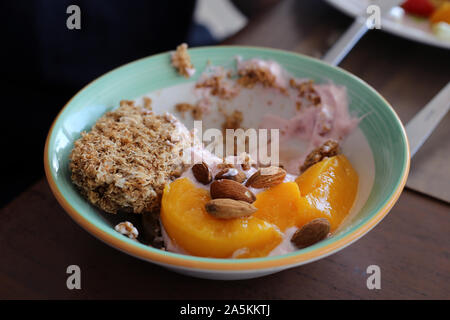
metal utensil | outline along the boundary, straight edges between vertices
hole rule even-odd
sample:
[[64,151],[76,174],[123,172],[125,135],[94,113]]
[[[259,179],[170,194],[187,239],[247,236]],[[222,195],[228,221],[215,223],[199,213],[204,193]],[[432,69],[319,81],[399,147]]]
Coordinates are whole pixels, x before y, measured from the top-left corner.
[[[450,82],[406,125],[406,130],[410,146],[411,158],[419,149],[428,138],[448,111],[450,107]],[[349,28],[339,39],[328,52],[324,55],[323,60],[328,63],[335,66],[338,65],[359,40],[368,30],[366,23],[366,19],[363,17],[365,13],[361,13]],[[380,7],[380,13],[382,17],[385,14],[392,8],[402,2],[402,0],[378,0],[371,3]]]
[[[356,44],[363,35],[369,30],[367,26],[365,16],[366,12],[364,11],[359,15],[348,29],[325,55],[322,59],[323,60],[328,63],[335,66],[339,64],[342,60],[348,53]],[[380,15],[382,16],[388,12],[392,8],[400,4],[403,0],[379,0],[377,1],[372,1],[371,5],[377,5],[380,9]]]
[[437,126],[443,117],[446,115],[450,108],[450,82],[448,82],[446,86],[419,112],[410,120],[406,126],[406,131],[410,145],[410,149],[411,157],[415,156],[414,155],[428,138]]

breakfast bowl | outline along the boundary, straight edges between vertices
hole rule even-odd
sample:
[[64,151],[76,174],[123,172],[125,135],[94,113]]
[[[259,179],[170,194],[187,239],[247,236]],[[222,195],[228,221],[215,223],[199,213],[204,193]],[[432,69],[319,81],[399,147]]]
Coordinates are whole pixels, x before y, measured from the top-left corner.
[[[60,112],[49,131],[44,152],[44,163],[47,180],[57,200],[69,215],[84,229],[110,246],[138,258],[186,275],[202,278],[228,280],[254,278],[274,273],[318,260],[343,249],[366,234],[380,222],[399,198],[407,179],[409,168],[409,146],[403,125],[389,103],[371,87],[359,78],[339,68],[330,66],[318,60],[295,53],[266,48],[239,46],[217,46],[189,49],[191,60],[197,71],[193,76],[188,78],[180,76],[170,63],[171,53],[164,53],[134,61],[107,73],[89,84],[73,97]],[[69,156],[76,140],[80,138],[81,132],[88,131],[105,112],[113,110],[123,100],[138,100],[145,96],[151,97],[153,111],[157,113],[174,112],[174,105],[181,102],[192,102],[195,98],[191,90],[201,75],[201,71],[212,65],[233,68],[236,56],[242,59],[260,58],[278,62],[291,76],[310,79],[318,83],[332,82],[346,88],[349,110],[360,119],[357,126],[342,144],[342,150],[351,162],[359,177],[356,198],[349,214],[330,237],[303,249],[281,255],[252,258],[220,258],[202,257],[161,250],[126,237],[114,230],[114,224],[108,216],[84,198],[72,182]],[[243,114],[245,127],[256,127],[264,113],[270,111],[287,119],[292,115],[283,96],[259,90],[242,95],[231,104]],[[204,119],[204,127],[220,128],[218,112],[212,112]],[[178,117],[190,130],[193,126],[194,117]]]

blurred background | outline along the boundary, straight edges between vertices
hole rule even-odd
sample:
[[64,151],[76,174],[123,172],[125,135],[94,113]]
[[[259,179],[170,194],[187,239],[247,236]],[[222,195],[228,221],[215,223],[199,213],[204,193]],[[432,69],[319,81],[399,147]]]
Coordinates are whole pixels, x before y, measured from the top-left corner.
[[[0,33],[3,44],[1,52],[3,83],[3,116],[1,145],[2,149],[1,165],[5,179],[1,186],[0,203],[2,207],[34,182],[43,177],[43,150],[46,136],[53,120],[68,100],[87,84],[104,73],[133,60],[175,48],[179,43],[186,42],[192,47],[224,43],[267,46],[294,51],[320,58],[353,21],[351,11],[369,0],[296,0],[186,0],[182,1],[110,0],[19,0],[0,2],[1,27]],[[432,19],[450,19],[450,0],[405,0],[402,7],[392,11],[386,23],[394,34],[406,30],[407,37],[427,43],[434,43],[434,47],[375,31],[363,39],[352,51],[353,63],[349,64],[344,60],[341,66],[361,77],[379,90],[395,106],[403,106],[400,115],[403,121],[408,120],[436,93],[441,84],[448,81],[450,66],[449,46],[450,24],[430,23]],[[430,154],[439,154],[439,161],[426,160],[428,168],[410,176],[410,184],[415,183],[420,191],[429,190],[433,180],[427,185],[421,185],[424,177],[442,177],[434,168],[448,158],[447,147],[427,150],[416,155],[416,164],[430,158]],[[81,30],[70,30],[66,27],[67,9],[72,4],[81,8]],[[406,74],[420,74],[420,91],[411,92],[403,83],[411,79],[401,79]],[[448,40],[447,49],[438,48],[436,37],[430,35],[430,30]],[[397,66],[396,61],[401,62],[398,66],[398,74],[390,74],[389,82],[385,79],[389,68]],[[434,136],[447,136],[448,130],[442,129],[443,123]],[[379,64],[377,68],[369,68],[363,61]],[[439,14],[433,13],[434,8],[445,7]],[[440,74],[431,73],[439,68]],[[401,20],[402,26],[394,24]],[[403,17],[406,9],[408,16]]]
[[[0,8],[2,27],[0,32],[3,43],[1,53],[3,84],[3,110],[1,167],[4,168],[5,182],[1,184],[0,206],[3,206],[34,182],[43,176],[43,150],[46,136],[53,120],[69,99],[88,83],[108,71],[125,63],[153,54],[173,49],[182,42],[187,42],[191,47],[217,44],[244,27],[249,17],[274,4],[277,0],[248,1],[210,0],[159,1],[133,0],[131,5],[129,1],[117,0],[85,1],[61,0],[20,0],[16,1],[1,1]],[[70,30],[66,27],[67,9],[71,5],[78,5],[81,10],[81,30]]]

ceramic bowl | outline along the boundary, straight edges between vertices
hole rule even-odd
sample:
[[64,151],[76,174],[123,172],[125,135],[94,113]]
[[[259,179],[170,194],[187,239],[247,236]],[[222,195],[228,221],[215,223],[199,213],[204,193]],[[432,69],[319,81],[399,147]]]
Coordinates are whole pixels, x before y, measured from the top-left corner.
[[[295,53],[265,48],[237,46],[216,46],[190,49],[191,60],[198,71],[194,77],[187,79],[178,75],[170,65],[170,53],[164,53],[134,61],[107,73],[86,86],[67,103],[54,121],[47,138],[44,155],[45,169],[48,182],[56,198],[69,215],[83,228],[112,247],[136,257],[190,276],[214,279],[241,279],[258,277],[318,260],[344,248],[363,236],[385,217],[400,195],[405,184],[409,169],[409,149],[404,127],[393,109],[386,100],[365,82],[342,69],[330,66],[318,60]],[[138,99],[147,93],[152,99],[154,112],[173,112],[175,103],[195,100],[191,88],[208,63],[233,67],[236,55],[245,59],[254,57],[276,60],[292,75],[299,78],[309,78],[319,82],[331,81],[347,88],[350,112],[363,116],[358,128],[343,143],[343,152],[350,160],[359,174],[359,187],[356,202],[349,216],[332,237],[307,248],[281,256],[246,259],[223,259],[196,257],[163,251],[134,241],[114,231],[114,226],[106,216],[83,198],[71,182],[69,166],[69,154],[75,141],[83,130],[88,130],[103,113],[118,106],[120,99]],[[249,127],[256,124],[269,104],[261,103],[262,99],[273,99],[270,110],[282,116],[289,116],[289,108],[284,107],[281,98],[248,93],[235,102],[233,108],[241,108],[244,114],[244,126]],[[214,114],[204,121],[209,126],[214,126],[217,119]],[[188,127],[192,128],[192,119],[188,118],[183,120]]]

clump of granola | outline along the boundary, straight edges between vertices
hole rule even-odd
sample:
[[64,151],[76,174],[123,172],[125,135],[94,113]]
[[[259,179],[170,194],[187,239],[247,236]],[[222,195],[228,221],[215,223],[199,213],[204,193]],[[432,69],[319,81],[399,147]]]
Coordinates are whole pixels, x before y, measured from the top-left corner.
[[226,128],[227,129],[233,129],[235,130],[241,128],[241,127],[243,120],[243,114],[242,112],[238,110],[234,110],[231,114],[224,114],[225,118],[225,120],[222,125],[222,128],[225,133]]
[[239,70],[238,75],[241,77],[237,80],[240,85],[247,88],[253,88],[256,83],[261,83],[265,87],[276,87],[276,78],[268,69],[262,68],[253,68],[247,67]]
[[118,232],[126,236],[131,239],[136,240],[139,235],[139,233],[137,229],[131,222],[125,221],[126,222],[122,222],[116,225],[114,229]]
[[[321,100],[320,96],[314,88],[313,86],[314,82],[311,80],[306,81],[298,82],[291,78],[289,82],[290,87],[297,90],[298,92],[298,96],[307,100],[311,104],[315,106],[317,106],[321,104]],[[301,106],[301,101],[299,106],[297,103],[297,109],[299,110]]]
[[[224,115],[225,119],[222,125],[222,132],[223,136],[228,138],[226,131],[228,129],[234,129],[232,130],[242,129],[242,123],[244,119],[242,112],[238,110],[234,110],[232,113],[228,114],[223,110],[219,111]],[[250,137],[246,136],[244,141],[239,141],[238,136],[235,135],[233,145],[233,155],[237,155],[240,150],[239,146],[244,142],[243,150],[248,150],[249,138]],[[225,153],[229,152],[229,150],[225,148]]]
[[144,97],[143,100],[143,107],[149,110],[152,110],[152,99],[148,97]]
[[230,169],[235,168],[235,165],[234,164],[229,162],[226,158],[223,158],[222,163],[217,164],[217,168],[221,170],[226,169]]
[[309,153],[304,162],[300,167],[300,172],[303,172],[310,167],[326,158],[334,156],[338,154],[339,152],[339,143],[333,140],[329,140]]
[[183,118],[185,117],[185,113],[191,111],[195,106],[189,103],[179,103],[175,105],[175,110],[181,114]]
[[265,87],[276,88],[282,93],[287,94],[287,90],[285,87],[283,78],[282,78],[280,66],[272,61],[268,61],[255,59],[244,60],[238,59],[238,73],[237,71],[239,77],[237,81],[241,86],[248,88],[252,88],[258,83],[262,84],[264,88]]
[[187,78],[191,77],[195,73],[195,69],[192,63],[189,55],[187,51],[188,47],[186,43],[182,43],[177,47],[175,52],[173,52],[171,56],[171,60],[172,66],[173,66],[177,69],[179,73]]
[[239,92],[239,88],[232,83],[229,79],[231,75],[229,70],[228,72],[222,68],[215,68],[212,74],[201,78],[197,83],[195,87],[198,89],[203,88],[209,90],[210,95],[216,96],[221,99],[228,100],[234,98]]
[[169,114],[157,115],[147,109],[137,106],[131,101],[123,101],[118,109],[102,116],[88,133],[82,131],[81,138],[76,141],[70,156],[70,163],[71,177],[73,182],[90,202],[108,213],[127,212],[139,213],[151,211],[159,207],[164,186],[182,173],[184,168],[183,157],[183,150],[191,144],[191,137],[188,131],[176,118]]
[[181,114],[182,118],[184,118],[186,112],[191,112],[192,117],[196,120],[201,120],[203,116],[204,110],[204,108],[199,104],[194,105],[189,103],[179,103],[175,105],[175,110]]
[[237,161],[242,164],[241,165],[242,170],[247,171],[252,167],[256,167],[257,164],[255,160],[251,158],[250,154],[244,152],[238,155],[237,156]]

